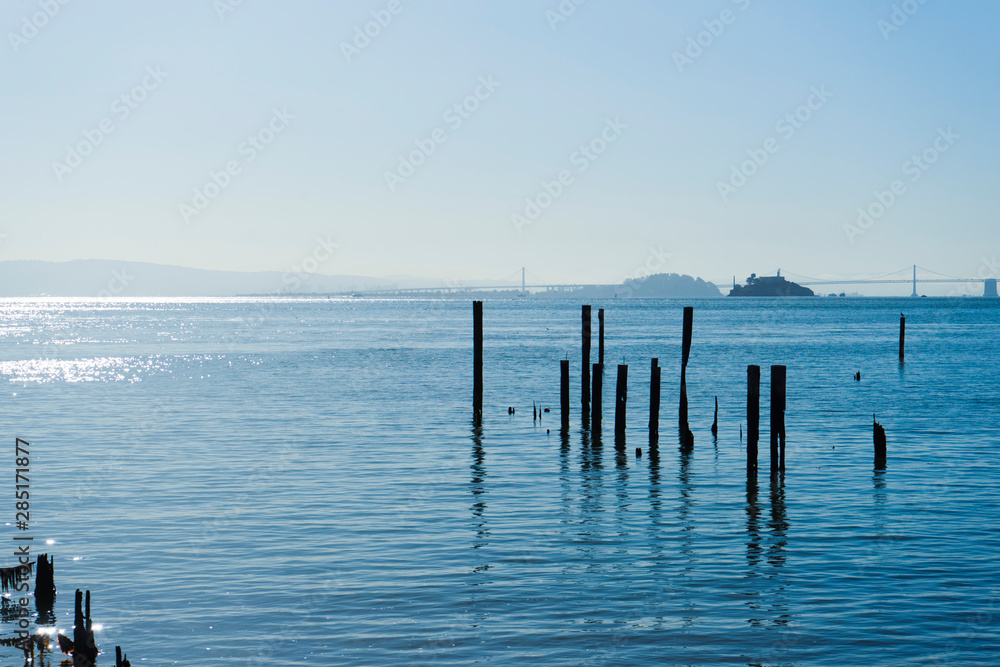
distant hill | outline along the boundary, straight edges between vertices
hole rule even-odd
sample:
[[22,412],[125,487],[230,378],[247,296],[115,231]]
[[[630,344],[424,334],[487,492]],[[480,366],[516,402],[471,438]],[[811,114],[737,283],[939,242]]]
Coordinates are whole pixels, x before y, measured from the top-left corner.
[[644,297],[720,297],[721,293],[718,287],[712,283],[686,275],[672,274],[655,274],[642,279],[632,280],[625,280],[624,287],[627,296]]
[[284,294],[318,292],[322,293],[372,289],[392,289],[406,286],[405,277],[386,279],[350,275],[334,276],[285,272],[234,272],[207,270],[147,263],[103,260],[79,260],[62,263],[29,260],[0,262],[0,297],[24,297],[45,295],[67,297],[128,296],[134,297],[229,296],[244,294]]

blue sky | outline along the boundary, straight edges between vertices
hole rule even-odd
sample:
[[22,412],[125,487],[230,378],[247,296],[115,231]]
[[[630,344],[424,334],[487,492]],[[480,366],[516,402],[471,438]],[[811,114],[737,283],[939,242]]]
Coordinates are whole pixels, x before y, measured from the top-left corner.
[[[834,3],[746,0],[643,2],[596,0],[473,2],[419,0],[335,2],[242,0],[103,1],[7,0],[0,11],[0,76],[2,210],[0,259],[116,259],[234,270],[284,270],[312,254],[320,237],[339,246],[318,270],[327,274],[416,275],[452,280],[508,278],[524,266],[541,281],[612,282],[653,269],[724,281],[777,269],[801,275],[879,275],[915,263],[947,274],[969,276],[995,271],[1000,245],[997,212],[1000,5],[983,1],[850,0]],[[915,168],[911,158],[925,154],[934,161]],[[365,27],[376,36],[354,42]]]

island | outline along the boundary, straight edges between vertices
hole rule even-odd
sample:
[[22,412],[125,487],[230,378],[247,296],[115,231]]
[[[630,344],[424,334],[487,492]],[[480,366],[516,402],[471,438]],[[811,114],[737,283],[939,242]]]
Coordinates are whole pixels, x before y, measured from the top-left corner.
[[777,276],[758,276],[754,274],[747,278],[746,285],[739,286],[734,283],[733,289],[729,292],[729,296],[755,296],[764,297],[815,296],[812,290],[787,280],[780,276],[780,269]]

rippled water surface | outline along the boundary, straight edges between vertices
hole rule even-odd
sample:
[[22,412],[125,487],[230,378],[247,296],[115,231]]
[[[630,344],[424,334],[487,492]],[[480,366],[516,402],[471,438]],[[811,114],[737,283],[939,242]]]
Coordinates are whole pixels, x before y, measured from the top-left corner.
[[[485,411],[481,430],[471,424],[471,305],[465,301],[258,300],[126,301],[9,300],[0,302],[0,413],[13,469],[15,436],[31,441],[32,550],[54,553],[60,629],[70,629],[74,588],[91,589],[98,640],[106,651],[120,643],[135,665],[326,665],[357,664],[736,665],[997,664],[1000,653],[1000,302],[983,299],[827,299],[595,302],[593,361],[597,356],[597,307],[608,310],[603,438],[584,429],[579,407],[580,303],[572,301],[486,301]],[[787,471],[777,479],[768,475],[767,426],[768,366],[788,365]],[[763,366],[761,472],[749,481],[744,464],[746,365]],[[695,306],[694,342],[687,376],[694,449],[682,454],[675,434],[680,366],[681,308]],[[629,364],[628,441],[617,449],[612,436],[616,363]],[[663,390],[659,448],[649,446],[649,358],[661,359]],[[559,359],[572,361],[572,430],[559,433]],[[889,433],[888,470],[873,472],[872,413]],[[896,360],[899,311],[907,314],[907,361]],[[710,433],[714,396],[720,407],[718,441]],[[553,409],[533,422],[532,401]],[[0,649],[0,662],[21,664],[10,649]],[[21,532],[7,524],[3,540]]]

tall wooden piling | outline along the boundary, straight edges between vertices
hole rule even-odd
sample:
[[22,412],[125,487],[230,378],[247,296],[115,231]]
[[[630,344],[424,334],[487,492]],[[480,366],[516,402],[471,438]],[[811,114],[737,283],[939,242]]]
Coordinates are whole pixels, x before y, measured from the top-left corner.
[[560,364],[561,370],[561,382],[560,386],[561,408],[561,423],[563,429],[569,429],[570,405],[570,369],[569,360],[561,360]]
[[883,470],[886,468],[887,456],[887,444],[885,431],[881,424],[879,424],[873,414],[873,429],[874,451],[874,466],[876,470]]
[[616,390],[615,431],[616,438],[624,436],[626,427],[627,387],[628,366],[621,363],[618,367],[618,372]]
[[593,366],[592,380],[593,386],[592,397],[591,432],[595,434],[600,434],[602,423],[602,402],[603,380],[603,363],[595,363]]
[[759,411],[760,391],[760,365],[749,365],[747,369],[747,421],[748,425],[747,442],[747,471],[756,471],[758,464],[758,448],[760,415]]
[[474,416],[479,417],[482,415],[483,392],[483,301],[473,301],[474,337],[474,375],[473,390]]
[[681,384],[680,391],[679,414],[679,424],[682,434],[686,433],[688,429],[688,402],[686,390],[686,368],[689,358],[691,345],[693,321],[693,307],[685,307],[683,313],[682,354]]
[[784,416],[786,405],[786,365],[771,365],[771,396],[770,429],[771,473],[784,472],[785,426]]
[[658,359],[654,357],[651,362],[650,397],[650,407],[649,430],[650,438],[651,442],[656,440],[658,436],[660,401],[660,390],[661,370],[658,364]]
[[905,351],[905,316],[902,312],[900,318],[899,343],[899,359],[900,363],[904,363]]
[[583,414],[586,416],[590,410],[591,396],[590,374],[591,366],[591,313],[592,307],[589,305],[582,305],[582,365],[581,388],[581,402]]
[[598,310],[599,332],[599,363],[603,365],[604,364],[605,342],[605,321],[604,316],[605,312],[603,308]]
[[713,423],[711,429],[713,436],[717,436],[718,432],[718,399],[716,395],[715,399],[714,412],[714,416]]

